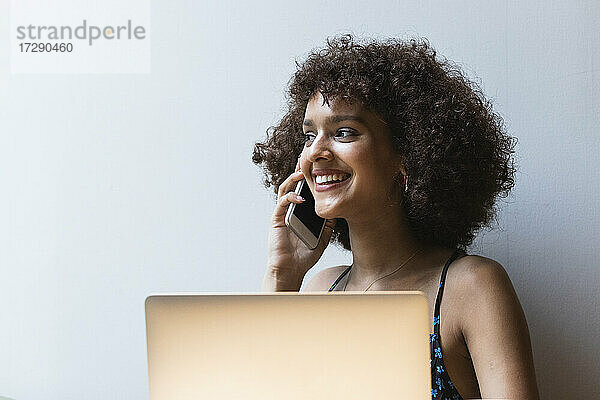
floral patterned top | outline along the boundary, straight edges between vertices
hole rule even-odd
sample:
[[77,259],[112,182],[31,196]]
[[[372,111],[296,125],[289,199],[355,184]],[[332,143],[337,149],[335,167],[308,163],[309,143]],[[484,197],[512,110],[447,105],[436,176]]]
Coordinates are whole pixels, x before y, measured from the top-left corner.
[[446,276],[448,268],[453,261],[462,255],[466,255],[463,250],[457,249],[447,261],[442,271],[440,282],[435,304],[433,333],[430,336],[430,341],[431,357],[430,362],[432,377],[432,400],[464,400],[453,384],[445,367],[442,355],[441,347],[440,324],[440,307],[444,289]]

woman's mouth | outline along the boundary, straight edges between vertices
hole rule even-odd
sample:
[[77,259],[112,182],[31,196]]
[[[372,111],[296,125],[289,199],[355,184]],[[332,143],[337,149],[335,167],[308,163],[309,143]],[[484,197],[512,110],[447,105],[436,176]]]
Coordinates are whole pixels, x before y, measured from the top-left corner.
[[315,190],[318,192],[335,189],[345,185],[348,181],[351,175],[346,173],[336,173],[338,174],[324,175],[319,175],[315,176]]

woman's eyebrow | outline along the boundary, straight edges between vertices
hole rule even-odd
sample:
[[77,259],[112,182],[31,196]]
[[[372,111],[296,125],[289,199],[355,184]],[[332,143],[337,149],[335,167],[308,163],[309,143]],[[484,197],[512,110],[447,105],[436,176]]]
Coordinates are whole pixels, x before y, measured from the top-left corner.
[[[337,115],[335,116],[331,116],[326,118],[326,122],[329,123],[336,123],[344,121],[349,120],[357,121],[363,125],[367,126],[367,125],[364,119],[359,116],[353,115]],[[306,119],[302,122],[304,126],[315,126],[314,122],[310,119]]]

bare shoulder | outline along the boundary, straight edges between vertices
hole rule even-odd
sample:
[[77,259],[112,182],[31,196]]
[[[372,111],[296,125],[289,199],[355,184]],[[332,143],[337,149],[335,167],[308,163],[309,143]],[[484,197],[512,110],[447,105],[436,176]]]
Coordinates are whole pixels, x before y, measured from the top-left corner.
[[452,300],[457,310],[460,310],[462,331],[465,336],[480,329],[483,321],[491,322],[492,317],[497,324],[503,319],[505,323],[512,318],[514,323],[514,318],[524,321],[522,308],[508,274],[503,266],[493,259],[475,255],[468,255],[458,260],[449,270],[448,279]]
[[457,260],[448,271],[448,286],[459,291],[461,296],[467,298],[471,302],[476,299],[481,300],[490,300],[508,296],[516,296],[508,274],[502,265],[496,261],[490,258],[474,255],[468,255]]
[[486,257],[475,255],[467,255],[454,262],[448,273],[448,280],[452,279],[455,283],[457,288],[460,288],[464,294],[485,294],[485,292],[495,292],[499,290],[503,290],[512,289],[512,284],[508,275],[505,269],[501,264],[494,260]]
[[337,278],[348,266],[342,265],[343,266],[338,266],[326,268],[322,270],[315,274],[309,282],[305,285],[303,292],[317,292],[328,291],[333,283]]

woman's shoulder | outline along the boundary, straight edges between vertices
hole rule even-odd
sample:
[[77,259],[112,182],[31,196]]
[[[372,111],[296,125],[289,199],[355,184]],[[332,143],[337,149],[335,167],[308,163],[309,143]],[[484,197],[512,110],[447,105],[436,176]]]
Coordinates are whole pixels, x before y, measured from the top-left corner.
[[333,283],[348,267],[347,265],[343,265],[339,266],[330,267],[326,268],[317,272],[305,286],[303,292],[317,292],[328,291]]
[[493,316],[500,318],[503,313],[522,313],[520,304],[508,273],[500,263],[492,259],[476,255],[467,255],[455,261],[449,269],[446,282],[446,289],[444,295],[444,301],[448,300],[459,315],[463,316],[461,324],[463,331],[478,325],[483,320]]
[[448,282],[453,281],[454,285],[446,285],[469,292],[473,291],[479,293],[490,290],[493,291],[503,287],[510,283],[510,279],[504,267],[498,262],[490,258],[477,255],[466,255],[453,262],[448,271]]

